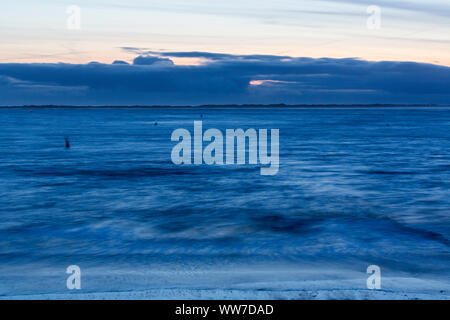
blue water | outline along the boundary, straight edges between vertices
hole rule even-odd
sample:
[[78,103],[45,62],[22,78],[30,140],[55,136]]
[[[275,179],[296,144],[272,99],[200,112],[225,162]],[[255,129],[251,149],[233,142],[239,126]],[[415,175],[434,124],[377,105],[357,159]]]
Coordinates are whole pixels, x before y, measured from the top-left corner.
[[[73,263],[88,268],[129,272],[157,264],[160,270],[209,270],[220,267],[226,272],[253,265],[268,266],[288,264],[295,267],[314,263],[316,267],[334,265],[343,270],[357,268],[364,272],[369,263],[379,265],[390,272],[448,280],[450,259],[450,108],[341,108],[269,109],[265,108],[231,109],[99,109],[0,109],[0,295],[33,294],[65,290],[65,267]],[[171,150],[175,143],[169,140],[173,129],[184,128],[193,131],[193,120],[202,120],[204,129],[264,128],[280,130],[280,170],[276,176],[261,176],[259,165],[227,166],[175,166],[170,159]],[[60,279],[58,284],[39,285],[29,279],[46,271]],[[164,286],[163,282],[128,283],[121,279],[120,290]],[[117,287],[109,280],[98,280],[90,289],[108,291]],[[195,278],[182,282],[185,287],[195,286]],[[64,140],[68,136],[72,147],[65,149]],[[202,281],[205,287],[209,280],[207,271]]]

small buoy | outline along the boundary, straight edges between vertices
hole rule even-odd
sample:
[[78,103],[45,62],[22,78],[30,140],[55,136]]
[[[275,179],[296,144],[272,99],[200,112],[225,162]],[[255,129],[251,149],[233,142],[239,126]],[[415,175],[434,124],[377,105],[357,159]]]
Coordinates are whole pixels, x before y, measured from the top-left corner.
[[68,138],[66,136],[65,139],[65,146],[67,149],[70,148],[70,143]]
[[156,121],[154,124],[155,126],[159,124],[157,123]]

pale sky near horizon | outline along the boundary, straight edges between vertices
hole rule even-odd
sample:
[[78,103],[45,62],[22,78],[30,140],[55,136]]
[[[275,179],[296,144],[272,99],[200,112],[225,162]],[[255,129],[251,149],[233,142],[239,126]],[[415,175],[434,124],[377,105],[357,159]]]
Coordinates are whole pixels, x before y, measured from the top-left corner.
[[[83,63],[94,61],[109,63],[115,60],[132,61],[136,56],[135,52],[126,51],[121,47],[131,47],[157,51],[197,51],[239,54],[256,54],[287,55],[297,57],[330,57],[334,58],[353,57],[369,60],[387,60],[424,62],[450,66],[450,0],[417,1],[381,0],[327,0],[285,0],[271,1],[239,0],[217,1],[198,0],[186,1],[174,0],[156,1],[134,0],[123,1],[113,0],[42,1],[19,0],[0,4],[0,32],[1,46],[0,63],[54,62]],[[369,29],[366,22],[370,15],[366,12],[368,5],[378,5],[381,9],[381,29]],[[81,7],[80,29],[70,30],[66,27],[69,14],[65,11],[71,4]],[[196,63],[190,59],[173,59],[177,64]]]

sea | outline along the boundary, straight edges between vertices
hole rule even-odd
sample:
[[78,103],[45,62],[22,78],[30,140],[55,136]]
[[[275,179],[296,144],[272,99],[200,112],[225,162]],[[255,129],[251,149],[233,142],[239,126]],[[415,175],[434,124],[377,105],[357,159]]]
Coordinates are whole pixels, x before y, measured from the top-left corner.
[[[54,107],[0,108],[0,299],[223,299],[234,298],[271,299],[450,299],[450,108],[425,106],[397,107],[254,107],[92,107],[88,108]],[[260,175],[261,164],[220,165],[172,163],[171,152],[177,143],[170,139],[175,129],[184,128],[193,134],[194,121],[202,121],[203,129],[216,128],[225,133],[227,129],[279,129],[279,169],[276,175]],[[368,284],[371,273],[369,266],[379,266],[381,286],[374,289]],[[79,267],[80,289],[69,287],[70,265]]]

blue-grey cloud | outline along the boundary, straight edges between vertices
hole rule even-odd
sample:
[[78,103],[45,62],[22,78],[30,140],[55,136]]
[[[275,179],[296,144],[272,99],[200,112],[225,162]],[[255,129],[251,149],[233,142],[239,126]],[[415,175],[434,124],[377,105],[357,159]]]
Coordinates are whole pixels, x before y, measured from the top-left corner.
[[[410,62],[371,62],[352,58],[342,59],[323,58],[319,59],[263,55],[240,56],[202,52],[158,52],[152,54],[145,52],[142,56],[137,57],[132,65],[120,63],[108,64],[95,63],[87,64],[76,64],[12,63],[0,64],[0,105],[44,104],[65,105],[159,105],[237,104],[253,103],[258,104],[283,103],[293,104],[398,103],[418,104],[423,103],[450,104],[450,67]],[[195,66],[173,65],[169,57],[195,57],[208,59],[206,64]]]
[[165,58],[161,58],[156,56],[147,55],[141,56],[143,55],[136,57],[133,61],[134,66],[135,65],[173,65],[173,61],[169,59]]
[[162,57],[167,57],[190,58],[202,58],[215,61],[220,60],[251,60],[266,61],[268,60],[277,61],[289,59],[293,59],[289,56],[262,55],[236,55],[220,53],[202,52],[197,51],[185,52],[175,52],[155,51],[136,48],[124,47],[122,48],[126,51],[133,52],[139,52],[140,54],[151,55]]
[[119,64],[124,65],[128,65],[129,63],[125,61],[121,60],[116,60],[111,64],[116,64],[116,65],[118,64],[121,65]]

